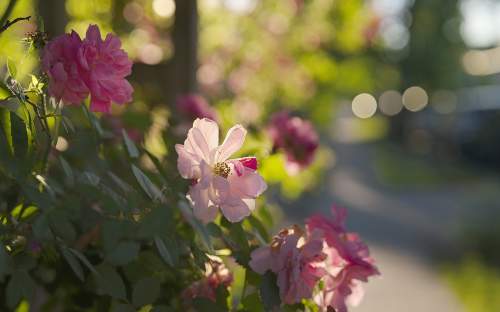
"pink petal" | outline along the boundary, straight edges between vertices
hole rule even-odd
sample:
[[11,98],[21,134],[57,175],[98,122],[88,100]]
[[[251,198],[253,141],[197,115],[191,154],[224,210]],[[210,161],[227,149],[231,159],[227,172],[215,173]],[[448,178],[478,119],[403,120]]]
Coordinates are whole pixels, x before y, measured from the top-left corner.
[[193,210],[195,217],[202,221],[202,222],[206,223],[210,222],[214,220],[217,214],[217,208],[209,203],[208,189],[204,189],[198,185],[191,186],[188,194],[189,198],[193,204]]
[[249,263],[249,266],[256,272],[260,274],[264,274],[266,271],[271,269],[271,265],[273,260],[271,252],[271,248],[267,246],[263,246],[256,249],[251,253],[251,259]]
[[221,203],[220,207],[224,216],[225,216],[228,221],[233,222],[239,222],[244,218],[250,215],[251,212],[250,209],[245,202],[238,198],[232,198],[231,200],[227,200]]
[[219,143],[219,128],[216,122],[207,118],[202,118],[204,119],[196,119],[193,124],[193,127],[198,128],[201,132],[205,138],[208,145],[209,150],[213,150],[217,148]]
[[94,25],[89,25],[89,26],[86,33],[86,38],[84,39],[89,40],[95,42],[102,42],[100,31],[98,27],[99,26],[92,24]]
[[183,145],[179,144],[175,144],[175,148],[178,155],[178,161],[177,166],[180,174],[183,178],[188,179],[195,179],[199,178],[200,174],[200,167],[199,169],[200,158],[195,155],[190,153],[185,149]]
[[228,132],[224,141],[220,147],[218,148],[216,160],[218,162],[222,162],[228,159],[230,156],[241,148],[244,142],[247,131],[240,125],[236,125],[231,128]]
[[230,183],[232,191],[235,195],[244,198],[255,198],[263,193],[267,189],[267,185],[262,178],[258,173],[253,171],[247,170],[244,174],[240,176],[236,175],[229,175],[228,179]]

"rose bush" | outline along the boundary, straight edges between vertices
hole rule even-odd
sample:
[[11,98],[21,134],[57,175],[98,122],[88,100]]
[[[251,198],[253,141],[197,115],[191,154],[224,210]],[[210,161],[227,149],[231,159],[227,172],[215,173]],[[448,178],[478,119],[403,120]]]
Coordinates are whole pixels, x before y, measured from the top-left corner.
[[[168,126],[156,128],[154,133],[166,142],[166,154],[159,158],[140,137],[131,139],[130,130],[108,117],[104,123],[94,112],[110,113],[112,103],[121,104],[132,101],[133,88],[125,78],[131,73],[132,64],[116,36],[109,34],[102,40],[99,28],[91,24],[84,39],[74,32],[52,39],[41,52],[41,73],[32,75],[29,85],[16,77],[15,64],[10,64],[5,84],[11,94],[0,102],[0,304],[0,310],[11,310],[27,305],[34,311],[67,311],[69,304],[74,311],[269,311],[273,310],[346,311],[346,302],[357,303],[361,297],[360,283],[378,273],[366,247],[355,233],[346,232],[344,210],[334,210],[334,219],[316,216],[307,220],[305,229],[298,226],[284,229],[271,240],[267,232],[274,225],[265,198],[266,182],[260,174],[259,159],[243,147],[249,131],[240,125],[233,125],[220,145],[215,111],[199,98],[179,98],[178,109],[194,121],[190,129],[183,132]],[[302,169],[310,164],[318,144],[317,134],[306,120],[285,115],[272,131],[275,149],[283,149],[290,161]],[[251,129],[254,143],[259,134],[269,130]],[[237,154],[242,148],[245,155]]]

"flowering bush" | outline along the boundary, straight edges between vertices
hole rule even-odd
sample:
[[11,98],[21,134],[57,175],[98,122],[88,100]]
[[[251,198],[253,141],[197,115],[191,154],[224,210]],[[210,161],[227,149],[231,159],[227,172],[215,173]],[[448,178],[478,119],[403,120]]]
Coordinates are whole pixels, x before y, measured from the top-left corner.
[[[269,311],[278,309],[346,311],[346,302],[357,303],[361,296],[360,283],[379,273],[358,235],[345,231],[343,210],[334,210],[334,219],[315,216],[308,220],[305,229],[296,226],[285,229],[270,241],[267,229],[273,225],[264,197],[267,184],[259,173],[259,160],[253,155],[236,155],[244,145],[247,131],[242,125],[233,125],[219,146],[219,125],[212,119],[196,118],[190,129],[180,134],[167,126],[154,132],[166,142],[167,153],[160,157],[149,149],[141,134],[134,138],[122,123],[107,116],[102,124],[97,112],[110,113],[112,103],[122,104],[131,101],[133,88],[125,78],[130,74],[132,65],[116,36],[109,34],[102,40],[98,26],[90,25],[83,41],[76,32],[52,39],[42,50],[41,74],[32,76],[29,85],[17,78],[14,64],[9,64],[6,82],[10,95],[0,102],[0,299],[0,309],[14,309],[21,304],[29,304],[33,310],[48,311],[66,310],[69,302],[74,310],[97,311]],[[275,147],[284,149],[292,162],[307,166],[319,142],[308,121],[287,117],[274,131]],[[178,104],[180,110],[195,112],[190,118],[216,116],[206,103],[202,104]],[[210,112],[209,116],[198,116],[200,110]],[[298,146],[291,142],[298,137]],[[43,33],[31,38],[43,38]]]

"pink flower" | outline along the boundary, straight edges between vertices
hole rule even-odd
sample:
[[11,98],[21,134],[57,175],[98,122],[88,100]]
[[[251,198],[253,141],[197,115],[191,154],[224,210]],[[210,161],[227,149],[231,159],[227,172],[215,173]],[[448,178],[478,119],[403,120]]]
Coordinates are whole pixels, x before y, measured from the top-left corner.
[[211,300],[215,302],[216,300],[216,294],[217,288],[221,286],[228,287],[232,283],[233,279],[232,273],[229,271],[220,258],[211,255],[209,261],[205,265],[205,278],[195,282],[183,291],[182,296],[185,300],[191,300],[195,298],[203,297]]
[[307,237],[303,236],[303,232],[297,225],[295,227],[283,230],[274,238],[269,246],[260,247],[252,252],[249,264],[251,268],[259,274],[263,274],[269,270],[277,274],[277,283],[280,290],[280,296],[282,301],[287,304],[292,304],[297,303],[306,298],[311,298],[314,287],[325,273],[321,265],[326,256],[322,251],[323,247],[323,242],[312,237]]
[[187,94],[177,98],[176,104],[178,111],[184,115],[191,120],[195,120],[197,118],[208,118],[217,121],[217,115],[216,111],[212,108],[204,98],[198,95],[192,94]]
[[71,34],[66,34],[59,36],[52,40],[46,45],[43,53],[42,66],[43,71],[49,76],[49,83],[48,90],[50,95],[68,104],[78,104],[84,100],[88,95],[89,91],[88,87],[83,79],[78,61],[78,52],[82,44],[80,37],[76,32],[72,31]]
[[274,144],[274,148],[283,150],[287,157],[287,169],[292,175],[308,166],[313,162],[318,145],[318,136],[311,123],[299,117],[291,117],[287,111],[282,111],[272,115],[268,128],[268,132]]
[[175,146],[178,156],[178,170],[183,178],[193,180],[194,184],[189,189],[188,196],[193,206],[195,216],[204,222],[209,222],[215,219],[219,207],[224,215],[231,223],[240,221],[254,210],[256,197],[263,193],[267,187],[261,176],[257,173],[257,162],[254,156],[236,159],[228,159],[231,155],[242,147],[247,131],[239,124],[230,129],[223,143],[219,147],[219,129],[217,124],[212,120],[205,118],[195,120],[192,127],[188,132],[187,138],[183,145],[179,144]]
[[91,111],[109,112],[111,103],[123,104],[131,101],[133,88],[125,78],[131,73],[132,64],[127,55],[121,48],[121,43],[118,37],[108,34],[103,42],[98,26],[90,25],[87,31],[85,39],[82,41],[76,32],[59,36],[47,44],[43,53],[42,67],[49,77],[49,94],[57,99],[69,104],[79,104],[91,93],[91,103],[90,107]]
[[344,209],[332,207],[333,218],[329,218],[319,215],[313,216],[307,220],[307,230],[310,235],[323,238],[325,243],[323,251],[327,256],[324,267],[327,272],[324,278],[324,289],[314,297],[316,303],[326,312],[330,306],[339,312],[347,312],[347,304],[354,306],[360,303],[363,296],[363,290],[361,286],[361,282],[367,282],[370,276],[378,275],[379,271],[374,264],[374,260],[370,257],[368,247],[364,244],[356,233],[349,233],[345,231],[345,223],[346,212]]
[[108,33],[104,41],[101,39],[101,35],[97,25],[90,25],[78,53],[78,60],[82,69],[82,74],[90,91],[91,97],[91,110],[102,112],[109,112],[111,103],[123,104],[131,101],[133,89],[125,77],[131,74],[132,63],[125,52],[121,48],[120,38]]

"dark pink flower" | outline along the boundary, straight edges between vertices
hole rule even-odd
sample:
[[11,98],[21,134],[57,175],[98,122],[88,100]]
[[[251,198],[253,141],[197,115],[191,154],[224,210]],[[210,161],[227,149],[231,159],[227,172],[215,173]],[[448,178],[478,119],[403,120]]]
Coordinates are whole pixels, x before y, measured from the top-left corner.
[[323,241],[303,236],[303,232],[297,225],[295,227],[283,230],[274,238],[270,245],[261,247],[253,251],[251,255],[250,267],[259,274],[263,274],[269,270],[277,274],[277,283],[280,290],[280,296],[282,301],[287,304],[292,304],[297,303],[306,298],[311,298],[314,287],[325,273],[325,271],[322,267],[322,262],[327,256],[322,252],[323,246]]
[[194,94],[187,94],[177,98],[176,105],[179,112],[184,115],[188,118],[193,121],[198,118],[208,118],[212,120],[217,121],[217,115],[216,111],[212,108],[204,98],[198,95]]
[[89,94],[89,90],[81,74],[81,70],[78,61],[78,52],[82,44],[82,40],[76,32],[72,31],[70,34],[66,34],[59,36],[52,40],[46,45],[43,53],[42,66],[43,71],[48,75],[49,79],[48,91],[51,96],[68,104],[78,104],[84,100]]
[[91,111],[109,112],[111,103],[123,104],[131,101],[133,88],[125,78],[131,73],[132,63],[125,52],[121,48],[121,43],[118,37],[109,34],[102,41],[99,29],[96,25],[90,25],[87,31],[85,39],[83,41],[76,32],[60,36],[49,42],[43,51],[42,67],[49,77],[49,94],[58,100],[61,100],[67,104],[80,104],[90,93],[91,97]]
[[315,295],[314,299],[323,311],[327,311],[329,306],[339,312],[347,312],[347,304],[355,306],[360,302],[363,296],[363,290],[361,286],[361,282],[367,282],[369,277],[380,274],[374,264],[374,260],[370,257],[368,247],[364,244],[356,233],[350,233],[345,231],[346,210],[334,207],[332,209],[333,218],[328,218],[321,215],[317,215],[308,219],[306,223],[308,234],[317,237],[322,237],[325,241],[323,252],[328,255],[324,263],[324,267],[327,273],[324,278],[324,287],[322,291]]
[[215,302],[216,300],[216,291],[219,286],[229,287],[233,280],[232,273],[229,271],[220,258],[211,255],[209,261],[205,265],[205,277],[200,280],[195,282],[183,291],[182,296],[185,300],[191,300],[195,298],[203,297],[211,300]]
[[97,25],[90,25],[78,53],[78,60],[82,69],[82,74],[91,94],[91,110],[102,112],[109,112],[111,103],[123,104],[131,101],[133,89],[125,77],[131,74],[132,63],[128,57],[127,53],[121,49],[121,43],[119,38],[112,34],[108,34],[103,42],[101,35]]
[[288,111],[282,111],[272,115],[268,128],[268,132],[274,144],[274,148],[283,150],[287,158],[287,168],[290,173],[293,174],[310,165],[314,159],[315,153],[319,144],[318,136],[313,126],[310,122],[299,117],[291,117]]

